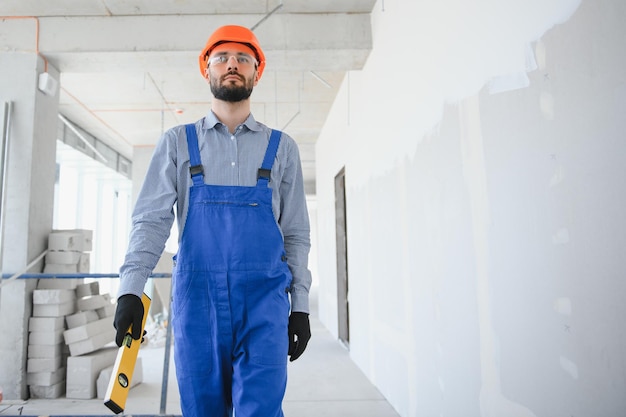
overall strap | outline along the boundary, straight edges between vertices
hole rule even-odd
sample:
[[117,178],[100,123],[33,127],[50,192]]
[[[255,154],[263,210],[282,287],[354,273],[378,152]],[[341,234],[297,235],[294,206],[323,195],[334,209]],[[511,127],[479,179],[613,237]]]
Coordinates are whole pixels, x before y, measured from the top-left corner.
[[274,162],[280,141],[282,132],[277,130],[272,129],[272,130],[268,146],[261,167],[258,171],[257,182],[257,186],[263,186],[267,187],[270,179],[271,169]]
[[199,150],[198,141],[195,125],[195,123],[185,125],[188,148],[190,159],[190,168],[189,168],[193,184],[197,186],[204,185],[204,180],[203,169]]

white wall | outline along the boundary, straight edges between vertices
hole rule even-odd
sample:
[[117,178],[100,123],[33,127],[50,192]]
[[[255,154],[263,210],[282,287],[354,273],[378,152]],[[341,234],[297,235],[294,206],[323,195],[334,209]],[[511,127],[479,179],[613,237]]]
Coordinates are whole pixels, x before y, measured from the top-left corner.
[[333,177],[346,166],[351,357],[402,416],[516,417],[537,416],[626,416],[626,348],[625,305],[626,193],[622,184],[626,163],[626,25],[626,4],[621,0],[566,0],[546,2],[522,0],[413,2],[411,0],[378,2],[372,14],[374,29],[373,49],[364,70],[347,75],[317,146],[317,204],[320,320],[337,335],[336,275]]

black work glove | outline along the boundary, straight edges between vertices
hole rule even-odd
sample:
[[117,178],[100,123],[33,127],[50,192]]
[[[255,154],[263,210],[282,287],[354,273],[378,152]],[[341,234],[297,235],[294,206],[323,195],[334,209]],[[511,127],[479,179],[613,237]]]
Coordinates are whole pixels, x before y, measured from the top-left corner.
[[131,294],[125,294],[118,298],[116,311],[114,319],[114,326],[117,331],[116,338],[116,343],[118,347],[121,347],[124,338],[127,332],[132,323],[132,332],[131,337],[136,340],[139,340],[142,336],[141,331],[144,309],[141,299],[135,295]]
[[292,362],[299,358],[305,350],[306,347],[311,337],[309,318],[307,313],[299,312],[292,312],[289,318],[288,330],[289,346],[288,354],[290,357],[290,361]]

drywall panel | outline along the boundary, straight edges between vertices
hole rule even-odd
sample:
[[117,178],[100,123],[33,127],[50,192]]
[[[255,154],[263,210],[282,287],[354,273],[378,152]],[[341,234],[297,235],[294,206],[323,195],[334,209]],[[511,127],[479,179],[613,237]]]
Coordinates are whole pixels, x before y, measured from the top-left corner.
[[619,275],[625,270],[626,222],[620,214],[626,209],[626,197],[619,184],[626,162],[625,121],[626,98],[624,5],[619,0],[540,2],[510,0],[499,2],[386,2],[377,4],[372,15],[374,48],[364,69],[346,76],[317,146],[318,235],[320,318],[336,334],[333,176],[345,166],[350,293],[351,357],[402,416],[446,415],[490,417],[564,415],[611,416],[625,414],[626,335],[620,320],[626,313],[622,301],[626,287]]

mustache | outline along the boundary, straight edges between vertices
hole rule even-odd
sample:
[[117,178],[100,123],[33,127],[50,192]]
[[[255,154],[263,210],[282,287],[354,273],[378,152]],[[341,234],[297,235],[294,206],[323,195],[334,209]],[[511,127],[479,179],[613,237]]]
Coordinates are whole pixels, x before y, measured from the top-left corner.
[[232,71],[232,70],[228,72],[221,77],[221,81],[222,81],[227,77],[231,76],[235,76],[245,82],[245,77],[237,72],[238,71]]

